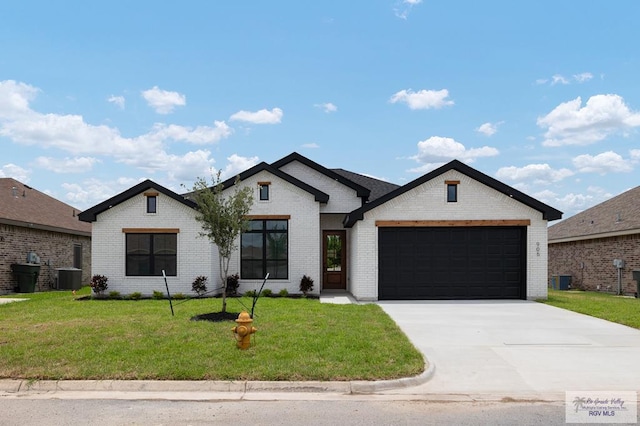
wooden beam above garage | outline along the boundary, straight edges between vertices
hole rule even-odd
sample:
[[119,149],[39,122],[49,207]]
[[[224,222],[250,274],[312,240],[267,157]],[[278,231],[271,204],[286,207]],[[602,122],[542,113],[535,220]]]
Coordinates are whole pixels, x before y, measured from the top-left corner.
[[379,220],[374,223],[378,227],[469,227],[512,226],[530,226],[531,222],[530,219],[514,220]]

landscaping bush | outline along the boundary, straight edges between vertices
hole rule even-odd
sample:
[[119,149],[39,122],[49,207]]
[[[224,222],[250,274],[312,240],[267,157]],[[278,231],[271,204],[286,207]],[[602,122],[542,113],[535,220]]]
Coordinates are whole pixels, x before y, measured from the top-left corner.
[[116,300],[121,299],[121,295],[120,292],[116,291],[110,291],[108,297],[110,298],[108,299]]
[[289,293],[287,289],[285,288],[284,288],[278,293],[280,297],[288,297]]
[[160,300],[164,299],[164,293],[160,291],[154,290],[152,296],[152,298],[156,300]]
[[237,295],[237,291],[239,287],[239,280],[240,278],[238,274],[233,274],[235,275],[230,275],[227,277],[226,290],[226,295],[229,296],[233,296]]
[[244,293],[244,296],[253,298],[254,297],[256,296],[256,291],[254,290],[248,290],[248,291]]
[[301,280],[300,285],[300,291],[302,291],[306,296],[308,292],[309,292],[313,290],[313,286],[314,280],[306,275],[304,275]]
[[204,276],[199,276],[194,279],[194,280],[192,284],[192,290],[200,296],[201,296],[207,292],[207,288],[206,283],[208,279],[208,277]]
[[186,298],[186,296],[182,293],[176,293],[172,295],[172,299],[177,300],[187,299]]
[[91,289],[92,287],[93,292],[99,295],[103,295],[104,291],[106,291],[108,287],[108,277],[101,275],[96,274],[92,277],[90,285]]
[[265,290],[264,288],[261,294],[261,295],[265,297],[272,297],[273,293],[274,292],[270,289],[266,288]]
[[140,300],[142,298],[142,294],[139,292],[134,292],[129,295],[129,299],[132,300]]

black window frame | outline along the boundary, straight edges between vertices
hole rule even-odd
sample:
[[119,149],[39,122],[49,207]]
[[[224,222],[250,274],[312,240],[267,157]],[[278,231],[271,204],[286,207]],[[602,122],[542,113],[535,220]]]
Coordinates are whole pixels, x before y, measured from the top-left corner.
[[[177,233],[125,233],[125,276],[130,277],[162,276],[162,265],[166,263],[167,258],[170,263],[168,268],[164,267],[166,276],[177,276],[177,250],[178,244],[177,237]],[[160,253],[156,253],[156,236],[166,236],[168,235],[174,237],[175,246],[172,254]],[[148,237],[148,253],[130,253],[129,249],[130,245],[130,238],[134,237],[139,238]],[[148,269],[140,272],[130,270],[134,267],[132,262],[135,260],[147,260]],[[157,264],[161,266],[156,270]]]
[[[255,219],[250,221],[250,228],[241,234],[240,253],[240,273],[241,279],[263,279],[268,272],[271,279],[281,279],[286,280],[289,276],[289,244],[288,233],[289,223],[288,219]],[[259,236],[260,248],[260,258],[255,258],[250,257],[250,253],[245,252],[244,238],[249,236],[254,237]],[[269,246],[277,242],[274,238],[283,238],[284,234],[284,252],[275,251],[275,257],[274,252],[270,252]],[[285,223],[285,229],[278,228],[278,223]],[[252,250],[257,250],[253,246]]]
[[269,199],[269,184],[260,184],[259,189],[259,200],[262,201],[268,201]]
[[447,183],[447,202],[450,203],[454,203],[458,201],[458,184],[454,183]]
[[146,213],[149,214],[156,214],[157,212],[157,196],[155,195],[150,195],[146,196]]

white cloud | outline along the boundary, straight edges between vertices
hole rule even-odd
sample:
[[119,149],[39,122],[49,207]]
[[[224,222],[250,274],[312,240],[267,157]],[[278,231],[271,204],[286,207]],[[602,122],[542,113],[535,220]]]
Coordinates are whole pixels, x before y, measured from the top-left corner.
[[560,74],[553,75],[550,79],[546,78],[541,78],[536,80],[535,83],[538,85],[542,85],[548,82],[553,86],[558,84],[567,85],[574,83],[581,84],[587,82],[593,78],[593,74],[589,72],[584,72],[582,73],[575,74],[570,77],[566,77]]
[[58,159],[47,157],[41,157],[43,156],[35,158],[35,165],[39,168],[50,170],[56,173],[83,173],[91,170],[94,164],[101,160],[91,157],[81,157]]
[[15,119],[25,114],[30,114],[29,102],[33,100],[39,92],[38,89],[30,85],[12,80],[0,81],[0,122],[4,119]]
[[160,123],[156,123],[151,134],[162,139],[172,139],[178,141],[183,141],[198,144],[208,144],[215,143],[231,135],[233,131],[224,121],[214,121],[214,127],[206,126],[198,126],[194,128],[177,125],[167,125]]
[[635,162],[638,161],[640,161],[640,149],[633,149],[629,151],[631,160]]
[[107,101],[116,105],[121,109],[125,109],[125,99],[123,96],[119,96],[111,95],[111,96],[107,98]]
[[392,103],[400,102],[405,103],[413,110],[420,109],[441,108],[445,106],[449,106],[454,104],[453,100],[448,100],[449,93],[447,89],[437,90],[421,90],[417,92],[414,92],[410,89],[406,90],[402,90],[392,95],[389,101]]
[[90,178],[78,183],[63,183],[62,186],[66,192],[64,197],[66,201],[73,205],[83,208],[97,204],[125,190],[141,181],[129,178],[121,178],[111,181],[105,181],[102,179]]
[[0,178],[12,178],[19,181],[23,183],[28,183],[31,171],[11,163],[0,166]]
[[575,157],[572,161],[578,171],[584,173],[597,173],[603,175],[607,173],[624,172],[629,172],[633,170],[633,168],[630,161],[624,159],[618,154],[612,151],[609,151],[593,156],[586,154]]
[[254,166],[259,163],[259,157],[244,157],[234,154],[227,158],[228,162],[227,166],[221,171],[221,178],[225,179],[233,177],[242,172]]
[[321,147],[316,143],[307,143],[302,145],[301,146],[301,147],[311,149],[315,149]]
[[575,174],[570,170],[565,168],[554,170],[549,164],[530,164],[520,168],[514,166],[504,167],[500,168],[496,173],[496,177],[501,180],[507,180],[517,182],[533,183],[539,185],[544,185],[560,181]]
[[141,92],[143,97],[147,102],[149,106],[153,108],[158,114],[167,114],[172,113],[177,106],[182,106],[186,105],[186,96],[177,92],[161,90],[156,85],[152,88]]
[[330,103],[314,104],[314,107],[319,108],[324,110],[324,112],[329,113],[337,111],[337,106],[332,103],[328,102]]
[[406,20],[413,7],[423,2],[420,0],[403,0],[397,2],[395,7],[393,8],[395,16],[401,19]]
[[230,117],[230,121],[240,121],[249,122],[255,124],[275,124],[280,123],[283,116],[283,110],[279,108],[274,108],[270,111],[265,108],[255,112],[253,112],[242,110],[235,113]]
[[450,138],[434,136],[422,141],[418,142],[418,153],[410,158],[423,165],[409,171],[421,173],[435,168],[451,160],[456,159],[469,163],[480,157],[487,157],[499,155],[499,151],[495,148],[486,146],[479,148],[474,148],[468,149],[462,144]]
[[548,146],[579,145],[586,145],[600,141],[612,134],[626,131],[631,128],[640,126],[640,113],[630,111],[622,97],[612,94],[591,96],[583,108],[581,97],[558,105],[553,111],[543,117],[539,117],[537,121],[538,126],[547,129],[543,145]]
[[592,74],[588,72],[586,72],[582,73],[573,75],[573,78],[576,82],[581,83],[587,82],[593,78],[593,74]]
[[567,79],[563,76],[559,74],[556,74],[552,76],[551,81],[551,85],[561,84],[565,85],[569,84],[569,80]]
[[487,136],[491,136],[495,134],[497,132],[498,128],[498,126],[503,123],[502,122],[494,123],[486,122],[477,128],[476,131],[483,134]]
[[[73,157],[110,157],[119,162],[130,165],[149,172],[165,171],[176,179],[186,176],[188,171],[195,177],[200,170],[207,171],[213,162],[208,151],[196,151],[180,155],[168,154],[165,148],[165,140],[169,139],[199,144],[214,143],[231,134],[231,129],[222,121],[214,123],[214,127],[199,126],[194,129],[186,127],[158,124],[150,132],[131,138],[122,137],[118,129],[103,125],[94,126],[85,122],[82,116],[74,115],[43,114],[29,108],[29,102],[37,91],[30,86],[11,82],[0,82],[0,136],[11,138],[13,142],[25,145],[37,146],[41,149],[55,148],[68,153]],[[88,164],[85,160],[77,165]]]

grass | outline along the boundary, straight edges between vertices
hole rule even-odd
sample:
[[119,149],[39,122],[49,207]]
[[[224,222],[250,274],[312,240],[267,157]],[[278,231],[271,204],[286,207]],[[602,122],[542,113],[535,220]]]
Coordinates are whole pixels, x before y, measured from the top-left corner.
[[[0,305],[0,378],[45,379],[144,379],[167,380],[366,380],[389,379],[416,375],[424,370],[424,359],[397,326],[377,305],[342,305],[322,304],[313,299],[260,298],[256,307],[254,326],[258,328],[251,348],[245,351],[237,350],[231,329],[236,323],[229,321],[217,323],[189,320],[196,315],[221,310],[221,299],[194,299],[187,302],[174,301],[175,316],[171,316],[167,300],[76,300],[70,291],[24,294],[28,301]],[[239,312],[251,303],[249,298],[229,298],[228,311]],[[89,294],[88,287],[77,294]]]
[[541,302],[561,308],[577,312],[640,329],[640,299],[621,297],[603,293],[584,291],[565,291],[549,290],[548,296],[548,300]]

